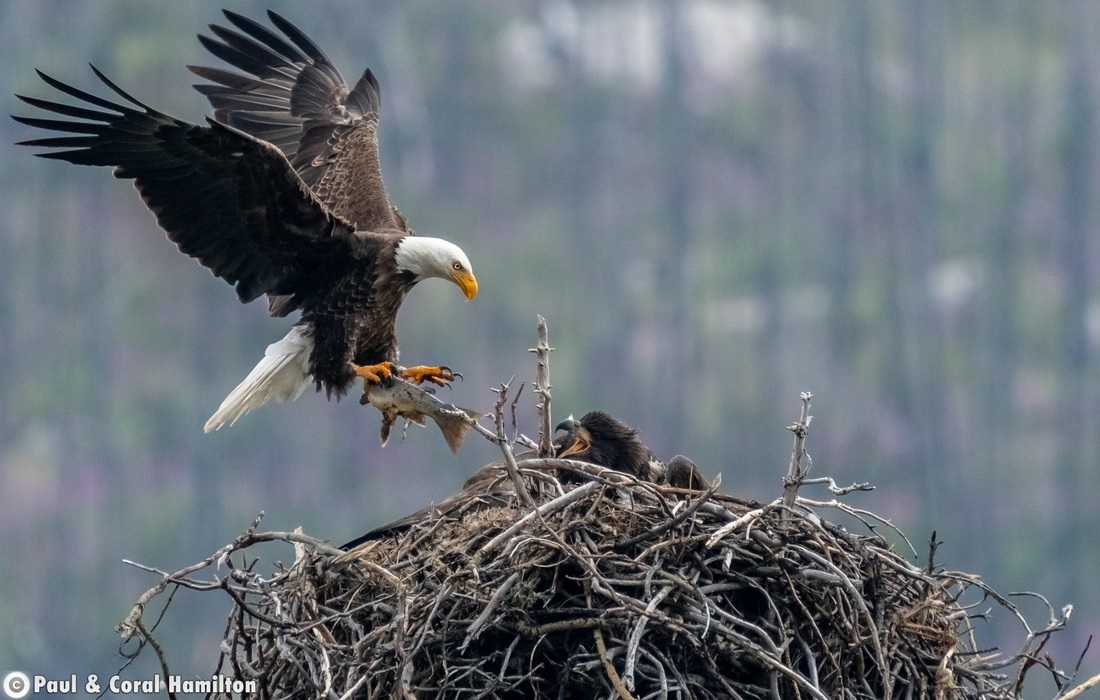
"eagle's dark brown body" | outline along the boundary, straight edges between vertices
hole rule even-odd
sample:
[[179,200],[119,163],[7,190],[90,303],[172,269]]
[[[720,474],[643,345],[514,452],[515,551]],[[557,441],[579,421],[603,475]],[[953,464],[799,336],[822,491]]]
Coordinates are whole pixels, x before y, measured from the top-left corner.
[[[330,394],[343,394],[355,378],[351,365],[372,365],[398,359],[399,349],[393,321],[406,295],[415,283],[411,276],[396,269],[394,247],[400,237],[384,233],[380,235],[363,235],[358,242],[358,250],[353,253],[353,263],[334,285],[315,287],[322,291],[304,305],[300,323],[312,327],[314,346],[310,359],[309,370],[316,382]],[[272,308],[273,314],[282,315],[282,308]],[[363,274],[363,267],[371,269],[371,274]],[[356,313],[349,312],[355,308],[366,310]]]

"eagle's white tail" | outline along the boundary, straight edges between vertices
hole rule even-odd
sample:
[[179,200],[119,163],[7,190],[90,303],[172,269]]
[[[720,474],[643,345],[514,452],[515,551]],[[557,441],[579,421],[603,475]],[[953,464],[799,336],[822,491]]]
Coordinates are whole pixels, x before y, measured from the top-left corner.
[[272,400],[280,403],[298,398],[313,381],[309,373],[309,360],[314,344],[310,331],[306,326],[295,325],[283,339],[268,346],[264,357],[241,383],[227,396],[218,409],[205,424],[204,431],[209,432],[234,423],[244,415]]

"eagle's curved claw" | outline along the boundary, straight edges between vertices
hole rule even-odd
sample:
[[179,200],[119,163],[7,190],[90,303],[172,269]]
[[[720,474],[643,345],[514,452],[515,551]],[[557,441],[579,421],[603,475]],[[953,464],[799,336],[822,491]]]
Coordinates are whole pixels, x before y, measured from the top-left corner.
[[401,372],[401,376],[419,386],[426,381],[430,382],[438,386],[447,386],[456,378],[462,379],[462,374],[452,371],[449,367],[443,366],[434,367],[424,366],[416,366],[403,369]]
[[394,372],[394,366],[392,362],[385,361],[377,364],[364,366],[353,364],[352,366],[354,375],[363,379],[363,388],[364,394],[367,392],[372,384],[379,385],[393,376]]

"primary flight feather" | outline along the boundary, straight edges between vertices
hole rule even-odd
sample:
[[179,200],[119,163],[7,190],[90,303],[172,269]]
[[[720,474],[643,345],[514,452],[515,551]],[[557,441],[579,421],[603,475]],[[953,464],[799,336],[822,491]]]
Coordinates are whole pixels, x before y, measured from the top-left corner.
[[[453,281],[470,300],[477,294],[477,283],[465,252],[443,239],[414,236],[385,195],[378,164],[377,127],[380,101],[377,81],[368,70],[351,90],[321,51],[288,21],[269,11],[269,17],[286,38],[227,10],[226,16],[241,32],[211,26],[218,40],[199,37],[211,52],[250,75],[193,66],[192,71],[216,84],[197,86],[210,99],[216,118],[198,126],[156,111],[127,94],[93,66],[96,76],[124,102],[112,102],[38,73],[49,86],[83,103],[78,106],[18,95],[31,106],[66,118],[13,117],[22,124],[67,135],[27,140],[20,144],[51,149],[36,155],[84,165],[112,166],[116,177],[130,179],[170,240],[182,251],[234,286],[242,303],[266,295],[272,316],[301,315],[286,337],[268,347],[264,357],[204,426],[207,432],[231,423],[267,401],[293,400],[311,384],[331,395],[343,395],[358,376],[371,383],[389,375],[399,355],[394,320],[404,297],[417,282],[433,277]],[[444,383],[454,377],[446,367],[412,367],[403,371],[410,380]]]

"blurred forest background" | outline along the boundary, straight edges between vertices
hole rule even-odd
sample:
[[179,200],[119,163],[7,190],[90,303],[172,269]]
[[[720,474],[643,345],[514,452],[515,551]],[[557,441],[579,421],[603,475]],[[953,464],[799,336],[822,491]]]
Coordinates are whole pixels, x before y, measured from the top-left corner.
[[[658,455],[688,454],[729,493],[765,501],[778,497],[802,389],[816,393],[809,446],[816,474],[878,485],[847,500],[889,518],[911,536],[923,559],[933,529],[938,532],[942,565],[979,573],[999,591],[1033,590],[1077,609],[1055,652],[1070,667],[1100,620],[1100,429],[1100,249],[1095,195],[1100,189],[1100,2],[1076,1],[603,0],[436,2],[225,2],[258,20],[269,6],[312,35],[351,81],[370,66],[383,85],[382,166],[389,194],[418,232],[457,241],[472,258],[482,293],[468,305],[451,286],[428,282],[412,293],[398,322],[405,362],[448,364],[466,375],[445,398],[488,411],[498,382],[532,380],[535,315],[550,321],[555,419],[600,407],[635,426]],[[11,143],[35,134],[6,118],[0,126],[0,672],[111,674],[122,664],[113,627],[156,577],[122,564],[123,557],[171,571],[197,561],[234,538],[263,509],[265,529],[304,529],[338,543],[447,495],[498,452],[479,438],[450,455],[433,426],[379,447],[377,411],[309,393],[290,405],[268,407],[213,435],[202,434],[203,422],[289,324],[236,302],[232,290],[173,249],[130,187],[105,171],[40,160]],[[153,107],[195,122],[209,111],[184,64],[216,64],[194,37],[222,18],[215,3],[38,0],[0,5],[3,111],[29,114],[12,92],[54,98],[33,68],[103,95],[88,61]],[[159,635],[178,672],[210,675],[226,613],[205,596],[180,594]],[[993,622],[980,632],[993,644],[1019,644]],[[150,655],[126,673],[142,679],[157,670]],[[530,393],[520,427],[535,431]],[[1046,612],[1024,605],[1042,623]]]

